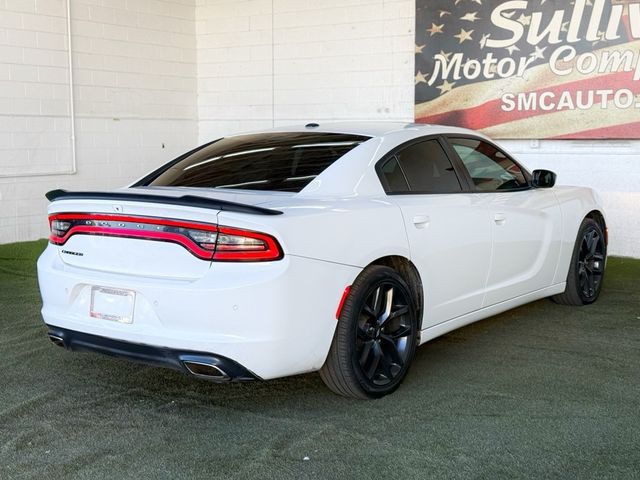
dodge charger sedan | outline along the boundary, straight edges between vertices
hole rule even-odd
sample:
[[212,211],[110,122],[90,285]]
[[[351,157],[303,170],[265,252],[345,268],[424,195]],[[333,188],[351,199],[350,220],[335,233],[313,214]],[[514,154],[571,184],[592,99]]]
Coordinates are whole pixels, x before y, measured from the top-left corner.
[[606,260],[607,230],[601,201],[592,189],[555,186],[556,174],[545,170],[531,172],[489,139],[475,132],[452,127],[391,123],[338,123],[305,125],[225,137],[199,147],[166,164],[126,188],[103,192],[49,191],[50,243],[38,261],[38,278],[43,301],[42,314],[53,343],[71,350],[98,352],[158,366],[170,367],[200,378],[217,381],[263,380],[316,371],[332,391],[348,397],[377,398],[393,392],[406,376],[417,346],[452,330],[534,300],[550,296],[558,303],[579,306],[595,302],[601,290]]

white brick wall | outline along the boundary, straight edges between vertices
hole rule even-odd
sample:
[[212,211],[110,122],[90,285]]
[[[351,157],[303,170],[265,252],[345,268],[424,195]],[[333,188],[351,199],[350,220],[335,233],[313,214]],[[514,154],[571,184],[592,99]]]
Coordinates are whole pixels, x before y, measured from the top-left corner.
[[232,1],[198,0],[196,11],[197,24],[200,138],[201,142],[226,133],[300,122],[347,119],[411,119],[413,112],[413,62],[414,0],[260,0]]
[[5,177],[17,174],[68,172],[71,167],[66,0],[0,0],[0,243],[45,237],[47,233],[45,192],[54,188],[95,189],[122,186],[154,167],[197,144],[195,0],[71,0],[74,89],[76,120],[77,175],[60,175]]
[[0,15],[0,57],[2,61],[0,72],[0,130],[3,134],[0,138],[0,173],[7,174],[46,172],[61,172],[70,170],[70,144],[69,99],[66,37],[65,4],[61,2],[8,1],[7,11]]
[[[71,0],[77,113],[78,175],[0,179],[0,242],[37,238],[46,235],[44,192],[52,188],[105,188],[124,184],[158,164],[193,146],[221,135],[284,124],[342,119],[413,119],[414,0]],[[38,168],[69,168],[66,74],[66,32],[63,0],[0,0],[0,174]],[[640,257],[640,142],[576,142],[542,141],[537,148],[528,141],[504,141],[505,146],[532,167],[546,167],[559,172],[560,182],[596,187],[606,202],[611,230],[611,253]]]

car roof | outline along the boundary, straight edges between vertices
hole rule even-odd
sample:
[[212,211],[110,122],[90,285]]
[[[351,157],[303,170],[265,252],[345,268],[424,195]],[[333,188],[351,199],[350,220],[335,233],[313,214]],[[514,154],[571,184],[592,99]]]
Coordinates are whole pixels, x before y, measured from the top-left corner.
[[413,123],[394,121],[341,121],[339,122],[313,122],[277,127],[271,129],[263,130],[254,133],[281,132],[311,132],[338,133],[360,135],[371,137],[384,137],[394,133],[407,132],[411,132],[418,136],[449,133],[470,134],[485,137],[478,132],[461,128],[449,126]]

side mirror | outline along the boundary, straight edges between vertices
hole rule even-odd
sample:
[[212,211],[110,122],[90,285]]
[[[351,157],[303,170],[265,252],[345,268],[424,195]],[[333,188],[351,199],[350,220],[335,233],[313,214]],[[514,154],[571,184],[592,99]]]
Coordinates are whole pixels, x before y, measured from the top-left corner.
[[552,188],[556,182],[557,176],[554,172],[547,170],[540,169],[533,171],[533,177],[532,186],[535,188]]

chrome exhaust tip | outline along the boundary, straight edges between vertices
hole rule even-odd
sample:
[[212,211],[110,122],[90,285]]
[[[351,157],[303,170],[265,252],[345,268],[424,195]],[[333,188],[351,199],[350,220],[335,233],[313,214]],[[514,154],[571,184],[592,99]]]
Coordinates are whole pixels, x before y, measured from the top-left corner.
[[56,335],[50,334],[48,335],[51,342],[56,345],[63,348],[65,347],[64,340],[60,337]]
[[218,381],[226,381],[230,380],[230,376],[222,369],[206,359],[207,358],[200,358],[196,359],[183,360],[183,364],[190,374],[197,377],[209,380]]

